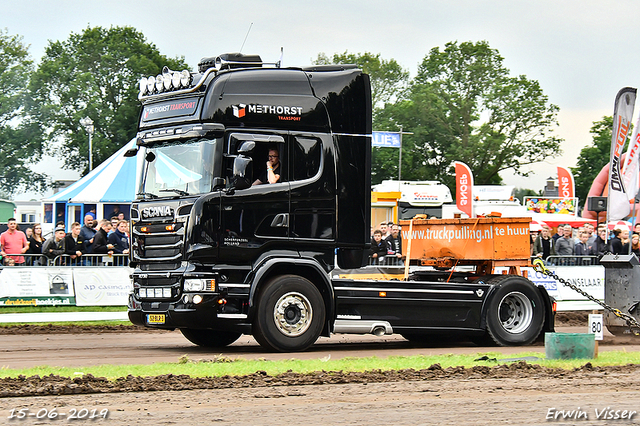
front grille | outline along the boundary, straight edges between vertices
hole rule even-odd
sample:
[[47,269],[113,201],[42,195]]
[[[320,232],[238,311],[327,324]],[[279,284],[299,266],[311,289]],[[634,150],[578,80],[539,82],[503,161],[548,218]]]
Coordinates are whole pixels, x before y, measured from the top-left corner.
[[[141,269],[145,270],[142,266],[148,261],[172,261],[176,263],[182,258],[184,234],[185,228],[182,223],[174,223],[152,224],[146,225],[138,223],[134,227],[133,231],[134,235],[135,253],[136,260],[140,261]],[[163,262],[161,269],[170,269]],[[150,266],[148,270],[153,270],[154,266]]]
[[153,249],[147,248],[141,251],[142,256],[145,258],[164,258],[171,257],[171,258],[175,257],[181,253],[181,246],[176,248],[170,249],[160,249],[162,248]]
[[150,276],[152,277],[144,278],[136,277],[135,281],[141,285],[156,285],[156,286],[160,285],[169,286],[180,282],[180,276],[166,277],[158,277]]
[[145,235],[144,242],[145,246],[164,245],[173,245],[181,241],[181,235],[174,234],[172,235],[152,235]]
[[161,263],[141,263],[139,266],[140,270],[145,271],[159,271],[172,270],[176,269],[180,267],[180,262],[165,262]]

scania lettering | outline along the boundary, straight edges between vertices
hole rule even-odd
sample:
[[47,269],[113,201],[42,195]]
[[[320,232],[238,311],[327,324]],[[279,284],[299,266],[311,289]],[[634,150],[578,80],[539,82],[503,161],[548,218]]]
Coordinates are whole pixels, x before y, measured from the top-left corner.
[[[416,250],[406,256],[413,269],[404,278],[400,267],[387,272],[400,279],[371,280],[365,272],[381,272],[366,267],[370,242],[371,189],[371,93],[369,77],[353,65],[337,65],[288,68],[262,62],[258,55],[226,54],[202,60],[197,73],[164,69],[161,75],[141,79],[139,96],[143,107],[139,122],[137,148],[128,152],[143,161],[138,196],[132,206],[132,276],[134,289],[129,300],[129,319],[140,326],[180,330],[187,339],[200,346],[216,348],[231,344],[243,334],[251,334],[263,346],[274,351],[302,351],[322,336],[338,333],[401,334],[409,339],[423,340],[458,332],[483,342],[489,339],[505,346],[531,343],[544,330],[553,330],[551,304],[545,290],[513,272],[528,261],[528,234],[520,236],[528,221],[501,223],[496,219],[483,219],[478,223],[459,221],[403,221],[403,230],[430,235],[429,239],[412,241]],[[462,257],[455,247],[471,247],[469,258],[460,260],[474,272],[455,271],[443,263],[443,252]],[[279,180],[271,184],[256,184],[266,182],[268,157],[279,157]],[[521,259],[495,248],[521,241]],[[496,265],[510,267],[510,275],[493,274]],[[478,259],[478,247],[491,252],[491,260]],[[168,105],[183,105],[190,107],[164,109]],[[508,236],[508,225],[519,230]],[[436,240],[435,234],[454,241]]]
[[159,206],[153,207],[146,208],[142,210],[142,214],[143,218],[149,218],[167,216],[171,216],[172,214],[171,207],[167,206]]

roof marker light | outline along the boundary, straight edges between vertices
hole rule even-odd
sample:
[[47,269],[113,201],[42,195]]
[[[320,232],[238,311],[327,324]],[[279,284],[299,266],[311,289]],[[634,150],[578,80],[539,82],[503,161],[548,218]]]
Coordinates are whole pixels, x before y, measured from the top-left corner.
[[141,93],[142,94],[144,95],[147,91],[147,79],[146,77],[142,77],[139,82],[139,89]]
[[181,79],[180,81],[182,86],[186,88],[187,87],[188,87],[191,82],[191,78],[192,78],[190,73],[188,70],[184,70],[180,73],[181,75]]
[[171,76],[171,81],[174,89],[180,88],[181,82],[181,73],[177,72],[173,72]]
[[147,88],[150,95],[154,90],[156,81],[155,82],[155,77],[151,76],[147,78]]
[[166,67],[164,67],[162,72],[163,76],[163,80],[164,88],[165,91],[169,91],[171,89],[172,79],[171,73],[169,69]]
[[162,92],[163,90],[163,76],[160,74],[159,73],[156,77],[155,82],[155,86],[158,92]]

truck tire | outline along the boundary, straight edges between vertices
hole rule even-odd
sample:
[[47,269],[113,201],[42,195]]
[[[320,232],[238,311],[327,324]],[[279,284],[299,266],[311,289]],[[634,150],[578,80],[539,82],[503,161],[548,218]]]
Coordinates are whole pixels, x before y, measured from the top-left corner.
[[494,287],[489,299],[486,314],[487,333],[499,346],[512,346],[527,345],[535,341],[544,326],[545,316],[545,307],[540,292],[529,280],[517,275],[505,275],[494,278],[489,281]]
[[318,289],[307,279],[294,275],[282,275],[274,278],[265,285],[256,304],[257,310],[254,320],[253,329],[254,338],[266,349],[282,352],[304,351],[315,343],[323,329],[325,318],[325,308],[323,299]]
[[207,329],[180,329],[183,336],[191,342],[199,346],[210,348],[221,348],[231,344],[240,338],[241,333],[220,331]]

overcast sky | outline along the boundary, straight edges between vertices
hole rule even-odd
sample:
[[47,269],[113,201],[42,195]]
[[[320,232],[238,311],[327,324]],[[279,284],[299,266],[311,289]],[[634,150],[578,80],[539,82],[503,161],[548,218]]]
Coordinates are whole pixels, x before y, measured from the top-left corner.
[[[283,66],[308,66],[320,51],[329,54],[346,51],[380,53],[384,59],[395,59],[414,76],[418,65],[431,48],[453,41],[474,41],[485,40],[505,58],[504,63],[513,75],[523,75],[538,81],[551,102],[560,107],[558,135],[564,139],[563,153],[531,168],[536,173],[527,179],[503,173],[505,184],[541,190],[547,177],[556,175],[556,165],[575,166],[580,149],[591,142],[590,126],[604,115],[612,115],[615,95],[621,87],[640,85],[640,56],[631,48],[640,42],[640,10],[637,0],[586,0],[574,1],[538,0],[533,2],[505,0],[322,1],[165,1],[143,2],[114,0],[99,2],[69,0],[27,1],[1,0],[0,26],[22,37],[36,63],[40,60],[49,41],[63,40],[89,26],[131,26],[142,32],[163,54],[172,57],[183,56],[194,70],[200,58],[239,50],[252,23],[242,53],[260,54],[264,61],[277,61],[284,47]],[[53,168],[48,172],[57,178],[75,178],[78,174]]]

